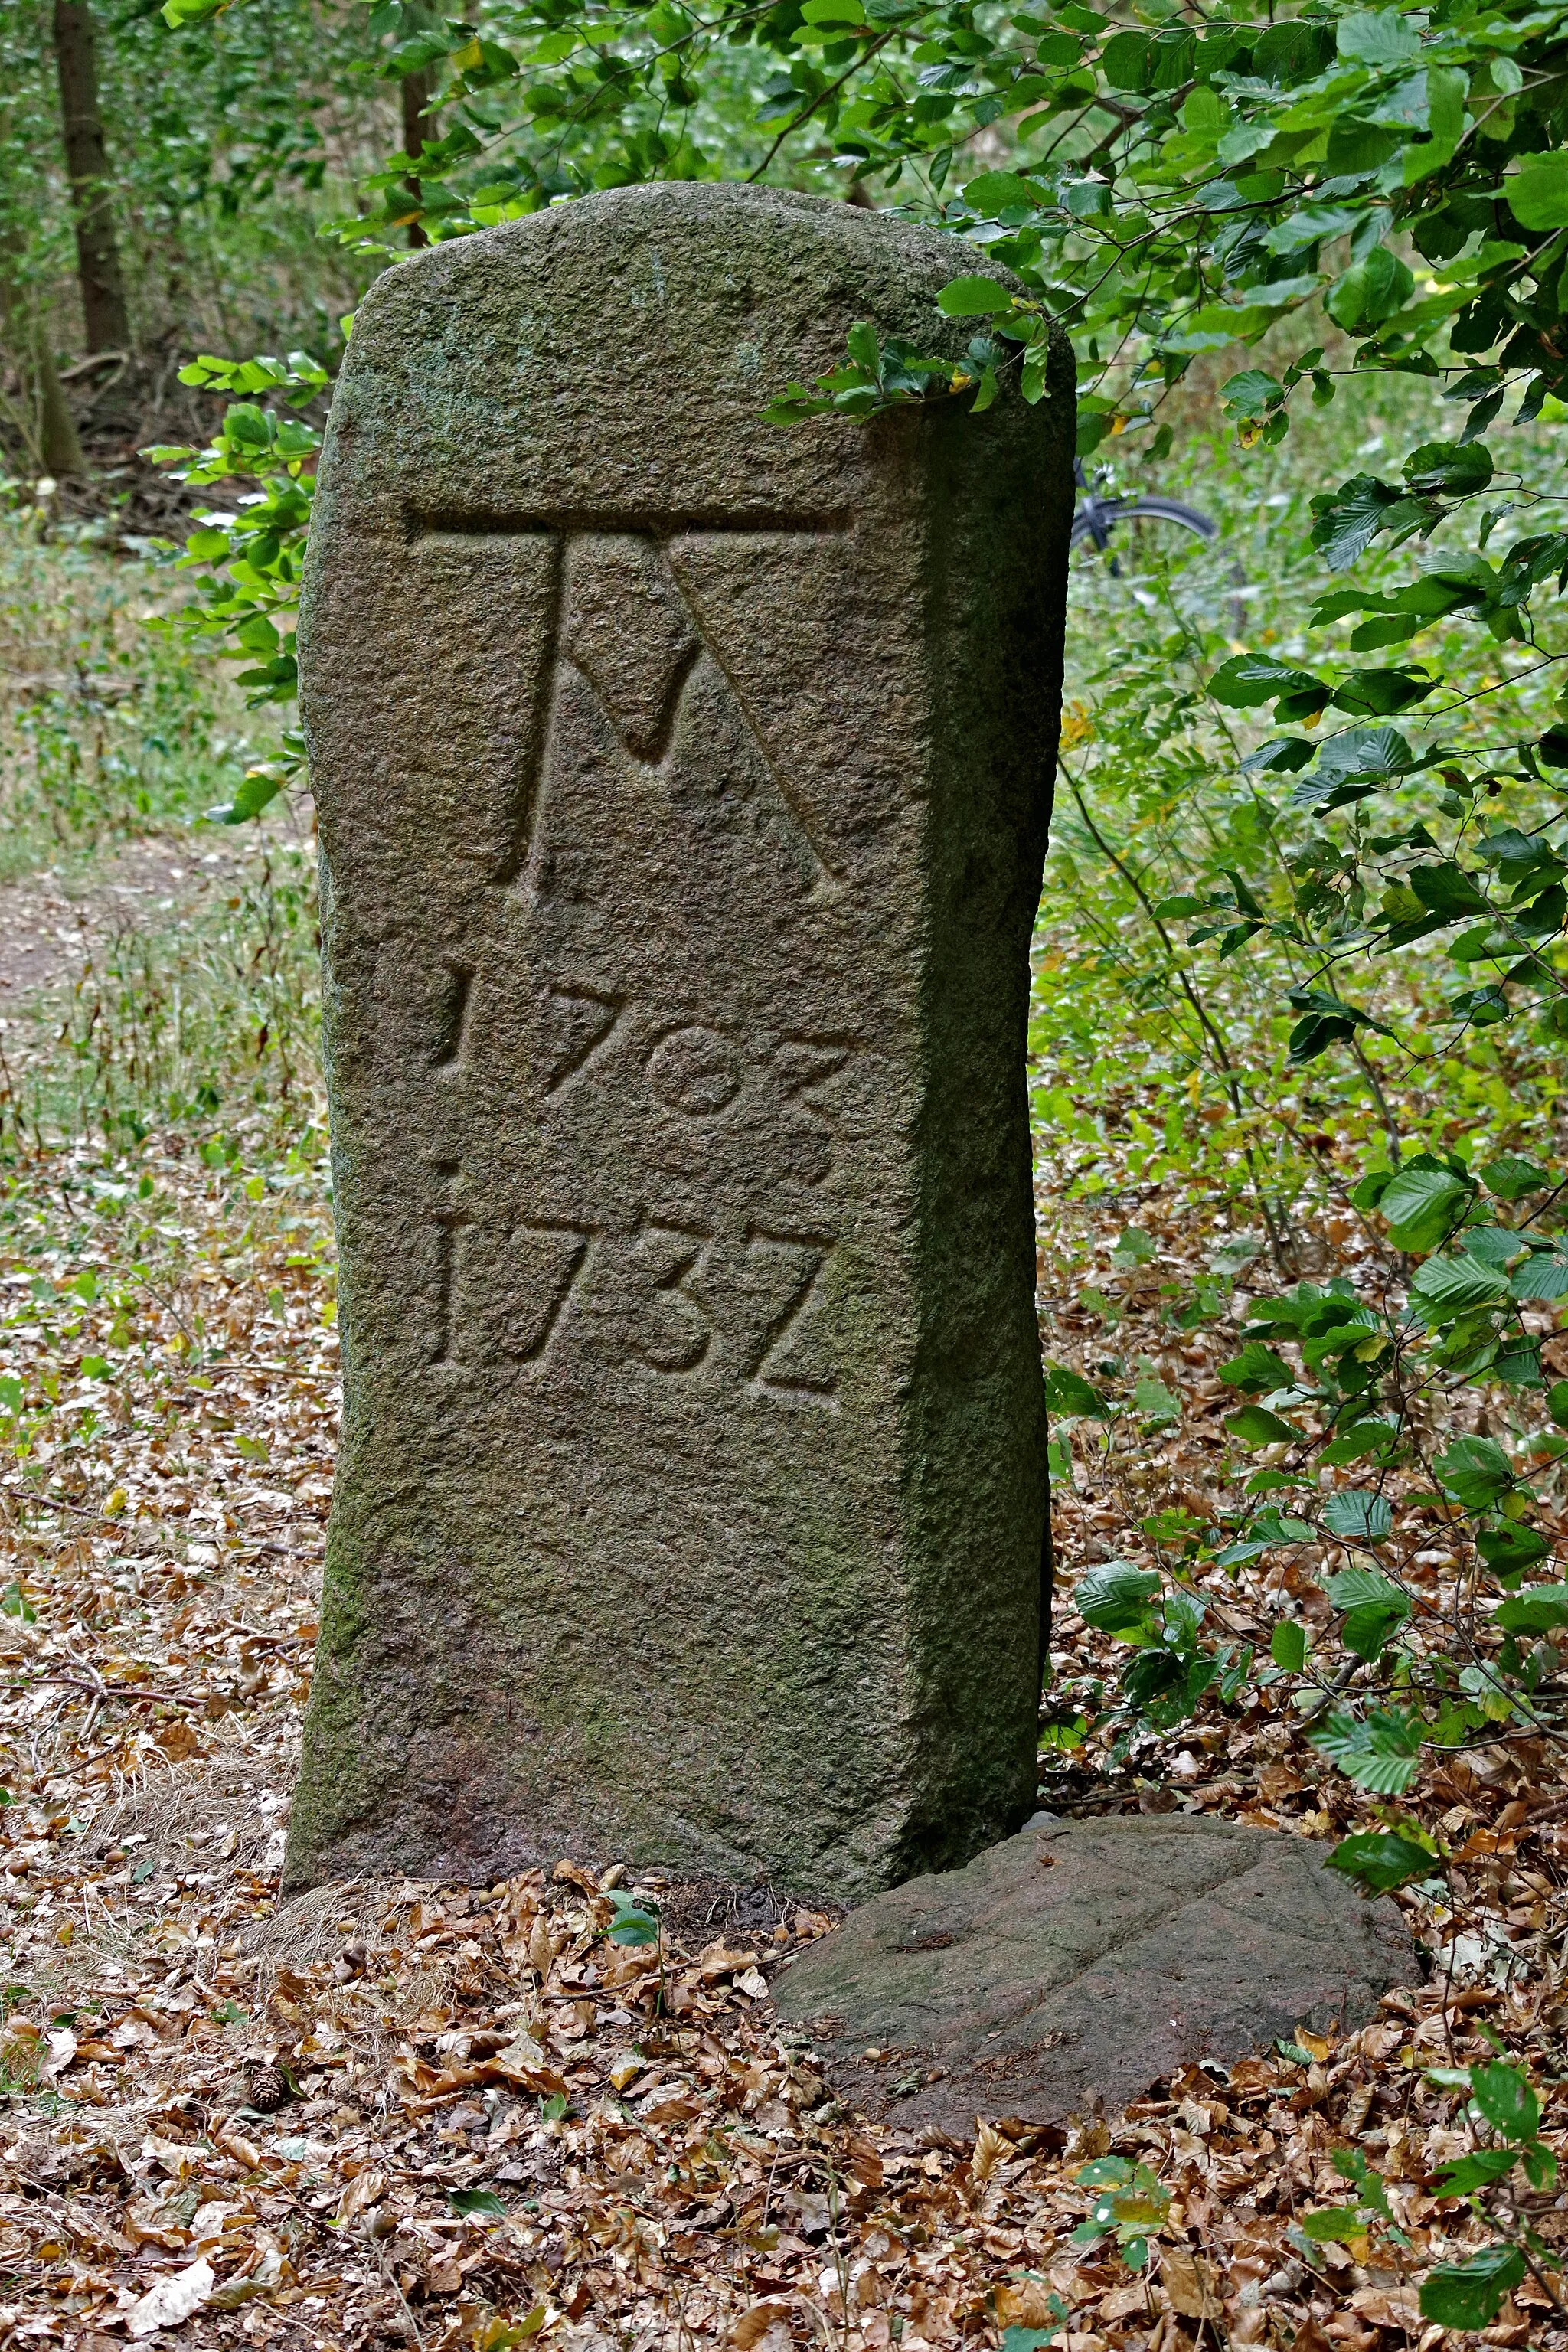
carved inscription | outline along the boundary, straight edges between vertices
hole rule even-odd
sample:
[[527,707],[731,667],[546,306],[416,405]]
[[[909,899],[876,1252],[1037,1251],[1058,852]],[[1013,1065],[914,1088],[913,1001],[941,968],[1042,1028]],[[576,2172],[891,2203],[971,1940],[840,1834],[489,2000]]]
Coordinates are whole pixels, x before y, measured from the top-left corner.
[[510,1253],[521,1276],[521,1312],[509,1326],[500,1343],[502,1354],[519,1362],[531,1364],[543,1361],[588,1260],[595,1237],[592,1229],[567,1225],[518,1224],[509,1234]]
[[804,1400],[829,1400],[837,1386],[837,1377],[810,1340],[810,1310],[820,1302],[820,1281],[832,1244],[829,1239],[756,1233],[748,1237],[748,1253],[766,1261],[770,1258],[784,1268],[789,1286],[783,1308],[772,1318],[752,1365],[752,1386],[762,1393]]
[[834,1242],[831,1234],[750,1231],[738,1243],[667,1214],[647,1213],[633,1234],[610,1235],[589,1224],[532,1219],[489,1223],[468,1212],[459,1198],[460,1171],[437,1169],[450,1189],[434,1218],[435,1335],[428,1360],[437,1367],[544,1371],[567,1350],[665,1380],[702,1379],[763,1397],[831,1405],[839,1385],[819,1313]]
[[446,981],[437,1012],[437,1032],[434,1059],[437,1067],[449,1067],[460,1062],[472,999],[475,972],[471,967],[449,958],[445,964]]
[[596,1053],[613,1036],[626,1000],[580,985],[550,989],[541,1013],[542,1078],[546,1096],[554,1096],[585,1070]]
[[[541,1371],[571,1356],[622,1364],[659,1378],[704,1380],[775,1400],[831,1404],[838,1381],[827,1340],[830,1265],[837,1240],[830,1223],[802,1229],[763,1216],[737,1228],[732,1211],[716,1223],[650,1202],[630,1231],[619,1223],[489,1196],[458,1158],[431,1160],[430,1339],[424,1355],[431,1365]],[[731,1135],[727,1159],[819,1191],[832,1173],[840,1107],[833,1087],[859,1048],[845,1036],[789,1035],[759,1053],[711,1024],[662,1019],[636,998],[575,980],[538,998],[535,1107],[545,1135],[577,1086],[603,1087],[622,1108],[641,1084],[647,1117],[701,1139],[716,1129]],[[438,1010],[440,1049],[433,1057],[443,1084],[460,1084],[486,1046],[470,1016],[476,997],[500,1002],[506,977],[453,962],[446,969],[450,996]]]
[[715,1326],[713,1312],[700,1287],[703,1264],[710,1236],[656,1219],[649,1219],[632,1245],[629,1295],[635,1308],[628,1321],[626,1346],[632,1356],[655,1373],[676,1375],[695,1372],[712,1349]]
[[[437,1072],[459,1133],[469,1081],[522,1083],[542,1136],[569,1120],[563,1165],[581,1164],[583,1124],[597,1099],[614,1099],[623,1154],[627,1104],[641,1104],[649,1143],[632,1180],[647,1187],[635,1218],[590,1211],[574,1179],[562,1191],[530,1181],[512,1202],[466,1177],[458,1157],[433,1160],[430,1364],[568,1378],[600,1362],[648,1378],[834,1409],[839,1376],[831,1348],[833,1231],[814,1218],[801,1230],[765,1205],[780,1182],[824,1189],[835,1171],[837,1108],[831,1087],[859,1049],[849,1036],[795,1034],[756,1048],[729,1022],[659,1003],[574,955],[581,909],[618,908],[620,921],[659,920],[668,867],[636,864],[651,826],[699,823],[758,901],[758,920],[830,899],[844,887],[816,814],[770,748],[769,683],[729,610],[725,570],[746,534],[728,531],[719,571],[707,559],[714,528],[601,529],[522,519],[483,536],[523,551],[481,567],[498,579],[538,577],[540,600],[512,761],[497,741],[483,770],[507,768],[510,840],[482,885],[496,912],[445,956],[409,1005],[423,1031],[415,1063]],[[437,581],[461,575],[474,530],[416,525],[416,541]],[[750,1222],[733,1205],[736,1154],[758,1171]],[[731,1189],[723,1213],[710,1213],[703,1172],[724,1167]],[[687,1188],[680,1206],[656,1196],[673,1171]],[[525,940],[521,971],[497,941]],[[634,884],[615,877],[629,841]],[[520,985],[532,1005],[519,1022]]]
[[[506,763],[506,844],[489,866],[490,883],[542,898],[574,887],[572,830],[557,827],[562,783],[554,761],[561,716],[570,698],[587,693],[606,720],[620,755],[632,770],[650,775],[668,770],[687,716],[710,730],[718,722],[743,746],[754,772],[757,824],[773,836],[807,898],[832,898],[844,885],[817,814],[777,751],[729,596],[708,577],[710,551],[788,537],[830,541],[843,535],[837,519],[816,527],[783,518],[719,529],[707,518],[689,528],[675,520],[659,530],[574,529],[567,521],[521,518],[488,527],[412,518],[416,558],[435,600],[472,572],[479,541],[482,564],[498,583],[532,579],[539,642],[526,664],[538,687],[524,701],[513,763]],[[480,730],[485,715],[476,708],[463,715]],[[494,767],[499,746],[482,764]]]
[[[458,1246],[461,1229],[469,1221],[453,1189],[448,1189],[436,1213],[434,1243],[435,1257],[433,1289],[435,1297],[437,1339],[432,1360],[438,1364],[451,1360],[455,1335],[458,1275]],[[458,1162],[437,1162],[434,1172],[441,1185],[454,1189],[461,1170]]]
[[725,1110],[740,1093],[744,1076],[741,1055],[731,1040],[714,1030],[699,1024],[682,1024],[665,1033],[647,1057],[647,1075],[654,1092],[666,1107],[696,1120],[710,1118]]

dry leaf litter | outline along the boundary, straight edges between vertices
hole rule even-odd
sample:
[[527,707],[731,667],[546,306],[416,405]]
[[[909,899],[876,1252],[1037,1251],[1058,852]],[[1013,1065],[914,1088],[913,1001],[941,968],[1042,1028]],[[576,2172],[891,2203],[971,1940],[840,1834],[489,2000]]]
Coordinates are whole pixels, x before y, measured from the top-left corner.
[[[253,1170],[242,1122],[235,1150],[153,1136],[124,1161],[87,1147],[21,1154],[1,1235],[0,1394],[26,1446],[3,1464],[4,2021],[0,2042],[0,2345],[371,2347],[802,2347],[978,2346],[1057,2322],[1062,2352],[1194,2352],[1226,2343],[1350,2352],[1442,2341],[1416,2311],[1423,2272],[1487,2241],[1465,2203],[1434,2194],[1436,2168],[1472,2144],[1460,2097],[1424,2072],[1488,2055],[1483,2023],[1530,2063],[1561,2148],[1567,2007],[1563,1937],[1568,1784],[1541,1743],[1508,1738],[1426,1777],[1412,1804],[1459,1850],[1454,1910],[1403,1896],[1432,1972],[1360,2030],[1310,2033],[1232,2065],[1193,2065],[1127,2110],[1044,2131],[991,2116],[963,2143],[874,2128],[843,2107],[769,2007],[768,1975],[832,1916],[775,1890],[672,1885],[584,1853],[489,1889],[354,1883],[281,1900],[279,1866],[310,1665],[338,1398],[330,1226],[320,1125]],[[1192,1278],[1215,1236],[1192,1200],[1146,1190],[1137,1208],[1159,1256],[1130,1270],[1110,1256],[1121,1218],[1047,1193],[1043,1212],[1100,1270],[1088,1310],[1041,1262],[1055,1353],[1090,1372],[1108,1311],[1190,1402],[1181,1426],[1108,1462],[1080,1435],[1075,1490],[1058,1493],[1055,1720],[1110,1676],[1110,1648],[1073,1617],[1072,1576],[1094,1559],[1148,1556],[1140,1525],[1152,1509],[1210,1507],[1222,1445],[1215,1365],[1234,1345],[1234,1322],[1173,1340],[1158,1316],[1161,1282]],[[1111,1760],[1109,1731],[1047,1759],[1044,1800],[1059,1811],[1203,1810],[1323,1838],[1373,1818],[1264,1690],[1238,1712],[1209,1707],[1161,1751]],[[1070,2239],[1095,2200],[1077,2174],[1108,2151],[1144,2163],[1160,2185],[1145,2271]],[[1300,2218],[1346,2196],[1331,2152],[1353,2143],[1383,2177],[1400,2233],[1309,2247]],[[1484,2340],[1554,2348],[1568,2337],[1549,2292],[1528,2281]],[[631,1888],[661,1908],[662,1943],[626,1950],[609,1942],[613,1891]],[[1437,1591],[1454,1567],[1438,1530],[1410,1523],[1410,1567]],[[1357,1229],[1328,1218],[1313,1235],[1325,1265],[1347,1264]],[[1568,2237],[1568,2211],[1548,2194],[1529,2207],[1548,2242]],[[1310,1613],[1320,1560],[1305,1552],[1283,1572]],[[1245,1576],[1214,1598],[1246,1612]]]

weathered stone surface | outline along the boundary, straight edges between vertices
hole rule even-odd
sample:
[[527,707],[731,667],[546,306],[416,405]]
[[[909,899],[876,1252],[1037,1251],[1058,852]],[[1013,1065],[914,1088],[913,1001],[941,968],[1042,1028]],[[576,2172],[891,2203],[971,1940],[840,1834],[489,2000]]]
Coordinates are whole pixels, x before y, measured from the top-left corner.
[[1055,741],[1074,404],[1065,345],[1047,399],[777,429],[759,415],[771,392],[835,363],[854,320],[961,348],[933,302],[973,250],[836,204],[759,191],[669,185],[601,195],[425,253],[384,276],[360,310],[323,462],[300,650],[320,823],[346,1404],[319,1660],[288,1859],[289,1880],[393,1867],[479,1879],[568,1851],[851,1894],[967,1854],[1025,1819],[1031,1803],[1046,1483],[1024,1074],[1028,939],[1038,892]]
[[1183,2064],[1207,2056],[1228,2062],[1303,2024],[1364,2023],[1383,1990],[1415,1975],[1414,1948],[1397,1906],[1385,1897],[1370,1903],[1323,1864],[1328,1846],[1211,1819],[1163,1816],[1042,1821],[955,1872],[916,1879],[872,1900],[793,1963],[773,1988],[784,2019],[811,2034],[838,2092],[863,2110],[900,2125],[972,2132],[977,2115],[1047,2123],[1088,2111],[1097,2096],[1110,2113]]

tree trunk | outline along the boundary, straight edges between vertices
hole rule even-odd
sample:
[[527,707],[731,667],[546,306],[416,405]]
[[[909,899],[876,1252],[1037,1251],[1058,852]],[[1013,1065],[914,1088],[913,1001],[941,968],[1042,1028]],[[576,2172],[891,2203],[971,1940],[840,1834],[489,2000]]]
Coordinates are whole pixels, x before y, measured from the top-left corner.
[[[436,119],[430,106],[433,96],[433,76],[430,68],[421,68],[401,78],[401,92],[405,152],[416,159],[427,137],[433,143],[437,134]],[[408,245],[415,248],[425,247],[429,241],[419,221],[416,220],[408,225]],[[410,175],[406,185],[416,203],[420,197],[420,184],[416,176]]]
[[129,331],[123,282],[110,204],[105,140],[100,109],[94,29],[88,0],[54,0],[53,24],[66,159],[75,215],[79,279],[88,352],[129,349]]
[[0,339],[16,368],[20,404],[14,416],[29,457],[45,476],[81,477],[86,469],[77,428],[57,371],[45,324],[30,299],[28,288],[17,283],[11,272],[12,239],[0,236]]

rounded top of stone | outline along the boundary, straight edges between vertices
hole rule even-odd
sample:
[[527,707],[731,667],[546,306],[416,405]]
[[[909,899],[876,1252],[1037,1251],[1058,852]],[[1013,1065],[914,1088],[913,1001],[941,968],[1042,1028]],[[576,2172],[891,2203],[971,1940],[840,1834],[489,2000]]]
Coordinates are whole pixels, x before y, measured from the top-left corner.
[[953,359],[964,351],[973,321],[945,319],[935,299],[944,283],[973,270],[979,257],[963,239],[826,197],[725,183],[677,183],[605,191],[426,249],[384,273],[363,300],[335,399],[312,547],[351,509],[381,536],[414,540],[424,529],[569,528],[839,527],[860,505],[875,446],[928,449],[955,427],[985,446],[1019,430],[1039,442],[1070,429],[1071,355],[1063,337],[1050,390],[1060,418],[1027,415],[1012,386],[984,417],[971,419],[955,401],[918,402],[865,425],[838,416],[784,428],[764,413],[784,387],[842,365],[847,332],[858,322]]
[[[845,260],[866,269],[895,262],[935,288],[975,263],[981,252],[960,236],[827,196],[747,183],[672,181],[597,191],[468,236],[431,245],[400,261],[374,284],[362,303],[355,331],[416,288],[422,292],[510,266],[534,269],[551,251],[587,247],[616,269],[647,237],[669,232],[684,237],[698,232],[722,237],[752,254],[774,247],[782,259],[799,259],[806,247],[838,247]],[[1012,290],[1024,290],[1012,273],[991,262],[984,271]],[[930,322],[931,335],[938,338],[942,323],[939,313]],[[727,254],[710,248],[709,257],[721,268]]]

